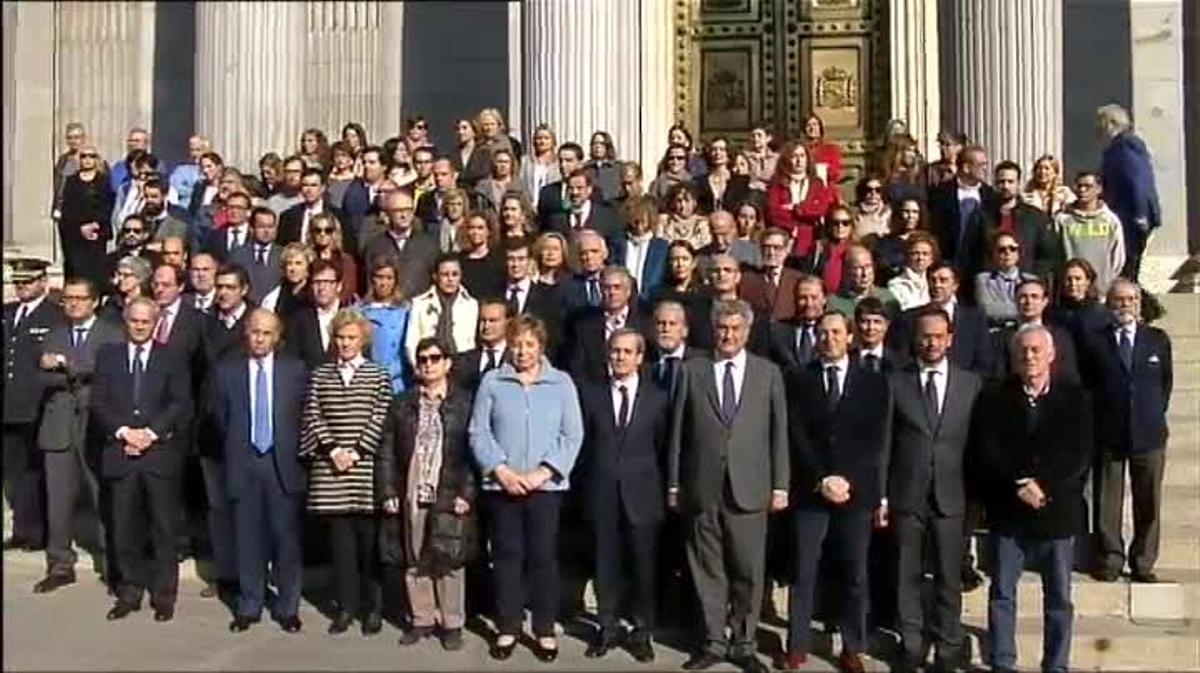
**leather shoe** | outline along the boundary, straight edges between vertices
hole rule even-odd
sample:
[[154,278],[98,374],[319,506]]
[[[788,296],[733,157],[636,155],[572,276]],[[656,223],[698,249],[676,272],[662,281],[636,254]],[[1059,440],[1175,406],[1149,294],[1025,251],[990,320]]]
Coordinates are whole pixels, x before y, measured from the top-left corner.
[[402,646],[410,646],[415,645],[433,633],[433,629],[429,627],[413,627],[404,631],[398,642]]
[[75,583],[77,579],[73,571],[69,573],[55,574],[49,575],[38,582],[33,588],[33,592],[38,594],[51,592],[59,588]]
[[712,667],[722,662],[722,658],[714,653],[703,651],[691,656],[681,667],[685,670],[704,670]]
[[3,545],[3,551],[16,550],[24,550],[28,543],[22,539],[14,537],[11,537],[4,540]]
[[302,627],[302,622],[298,616],[292,616],[280,619],[279,624],[282,630],[287,633],[292,634],[300,632]]
[[172,620],[175,613],[175,609],[173,605],[157,607],[154,610],[154,620],[157,622],[167,622]]
[[236,615],[229,625],[229,630],[234,633],[238,633],[243,632],[249,629],[251,625],[259,623],[260,617],[255,616],[255,617],[240,615]]
[[219,594],[219,589],[217,585],[209,583],[205,585],[200,592],[200,597],[207,599],[217,597]]
[[602,629],[593,642],[589,644],[583,655],[587,658],[600,658],[605,656],[611,650],[618,646],[618,642],[617,633],[611,629]]
[[635,660],[641,663],[649,663],[655,660],[655,653],[649,637],[634,637],[630,639],[628,646],[628,650]]
[[961,572],[961,590],[968,593],[976,590],[983,584],[983,577],[978,571],[973,568],[963,568]]
[[1135,583],[1154,584],[1159,582],[1157,575],[1153,572],[1135,572],[1131,574],[1131,581]]
[[441,631],[438,635],[443,650],[448,651],[457,651],[463,648],[462,628],[446,629]]
[[349,614],[343,612],[335,615],[330,623],[328,627],[328,633],[334,635],[343,633],[347,631],[353,620]]
[[539,639],[534,641],[533,652],[538,660],[544,663],[553,663],[557,658],[559,653],[559,649],[556,642],[554,647],[544,647]]
[[753,654],[749,654],[734,658],[730,657],[730,662],[739,668],[745,673],[769,673],[769,669],[758,657]]
[[134,604],[118,601],[110,610],[106,616],[106,620],[113,621],[123,619],[133,612],[140,611],[140,604]]
[[361,618],[361,631],[364,636],[368,636],[375,635],[381,632],[382,628],[382,619],[380,613],[368,613]]
[[838,670],[842,673],[864,673],[864,667],[861,655],[844,649],[839,656],[837,662]]
[[1099,582],[1110,583],[1117,581],[1119,576],[1117,572],[1110,569],[1102,569],[1095,571],[1092,575],[1093,579]]
[[493,642],[489,649],[489,654],[493,659],[502,661],[510,658],[516,646],[517,641],[514,637],[512,641],[505,645],[499,645],[498,640]]
[[796,650],[788,652],[783,659],[781,666],[783,670],[792,671],[798,671],[807,661],[808,657],[807,652]]

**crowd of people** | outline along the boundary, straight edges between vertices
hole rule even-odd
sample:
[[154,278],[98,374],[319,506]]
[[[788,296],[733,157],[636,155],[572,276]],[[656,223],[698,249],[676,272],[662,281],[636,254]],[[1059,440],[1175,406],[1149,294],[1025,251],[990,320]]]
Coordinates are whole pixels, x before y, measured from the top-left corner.
[[[229,166],[200,134],[188,139],[188,160],[166,171],[142,128],[128,133],[127,155],[109,166],[78,123],[66,128],[67,151],[55,162],[54,211],[66,281],[51,290],[44,260],[11,259],[17,300],[5,306],[4,484],[15,518],[5,549],[45,550],[47,571],[33,591],[47,593],[76,582],[73,512],[83,494],[95,515],[93,558],[115,601],[107,618],[124,619],[148,596],[157,622],[174,618],[180,559],[194,553],[211,559],[214,574],[202,593],[232,605],[231,632],[247,631],[268,611],[286,632],[298,632],[303,563],[328,562],[333,568],[329,632],[380,633],[385,606],[401,603],[404,646],[435,636],[448,651],[462,648],[464,623],[481,614],[494,620],[490,656],[508,659],[530,611],[535,656],[548,663],[558,656],[556,622],[579,606],[578,584],[593,578],[597,612],[588,658],[625,646],[639,662],[653,661],[655,629],[668,622],[693,630],[688,671],[730,661],[749,671],[765,671],[755,634],[762,611],[774,612],[772,582],[789,585],[787,643],[771,656],[787,671],[806,664],[814,616],[841,631],[840,671],[862,671],[871,624],[900,634],[902,670],[962,667],[961,593],[981,586],[975,532],[988,531],[988,662],[995,671],[1015,670],[1016,585],[1026,563],[1039,571],[1045,593],[1044,671],[1067,671],[1072,617],[1071,570],[1084,569],[1102,581],[1154,582],[1172,359],[1168,336],[1144,320],[1137,266],[1159,214],[1147,152],[1120,107],[1102,107],[1096,121],[1107,143],[1099,168],[1065,179],[1052,155],[1024,169],[951,131],[938,135],[942,158],[927,165],[901,123],[893,124],[862,179],[847,179],[841,150],[815,115],[793,141],[756,126],[744,148],[719,135],[698,148],[683,126],[672,127],[660,166],[621,160],[608,132],[596,131],[585,148],[538,125],[525,152],[494,108],[455,122],[453,146],[436,146],[422,116],[379,146],[354,122],[331,144],[320,129],[304,130],[294,154],[264,154],[255,171]],[[1121,537],[1125,469],[1131,474],[1135,529],[1131,542]],[[924,573],[933,574],[930,606],[921,601]]]

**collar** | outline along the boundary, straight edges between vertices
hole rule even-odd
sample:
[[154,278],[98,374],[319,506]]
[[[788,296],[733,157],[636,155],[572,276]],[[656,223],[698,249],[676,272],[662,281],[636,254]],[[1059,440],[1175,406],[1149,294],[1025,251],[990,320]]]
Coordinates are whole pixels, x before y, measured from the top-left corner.
[[412,229],[407,230],[403,235],[398,234],[395,230],[389,227],[387,230],[387,234],[395,241],[407,241],[411,237],[412,233]]
[[979,194],[983,183],[982,182],[974,186],[964,185],[960,178],[962,177],[956,176],[955,181],[958,192],[967,192],[975,194]]
[[153,347],[153,338],[139,345],[127,340],[127,358],[131,359],[135,356],[136,352],[139,347],[144,348],[143,353],[147,358]]
[[997,269],[992,272],[993,277],[1008,280],[1017,280],[1020,276],[1020,267],[1013,267],[1013,268],[1006,270]]
[[923,383],[928,372],[935,371],[942,375],[944,380],[948,376],[949,366],[949,361],[948,357],[944,357],[939,363],[932,365],[922,362],[917,362]]
[[349,368],[356,371],[366,360],[362,353],[347,361],[339,359],[338,362],[338,369],[342,370]]
[[26,318],[41,305],[47,296],[47,293],[43,292],[40,296],[27,302],[23,302],[19,305],[25,309],[24,313]]
[[860,357],[865,357],[869,355],[873,355],[877,357],[881,360],[884,359],[884,346],[882,342],[876,346],[872,348],[860,349]]
[[637,235],[627,234],[627,240],[632,244],[640,246],[649,243],[653,238],[653,232],[649,231],[641,235]]
[[681,342],[675,349],[662,355],[662,359],[673,357],[682,360],[686,351],[686,343]]
[[314,214],[324,212],[325,206],[323,198],[317,200],[317,201],[310,205],[306,205],[305,210],[307,213]]
[[232,313],[222,313],[220,319],[228,325],[233,324],[240,320],[247,310],[247,305],[243,300]]
[[825,359],[820,360],[820,365],[822,370],[826,370],[830,367],[837,367],[840,372],[848,372],[849,364],[849,359],[848,354],[844,354],[839,359],[831,362],[823,360]]
[[208,306],[212,305],[215,300],[215,289],[205,294],[196,293],[195,297],[200,300],[204,306]]
[[628,304],[615,314],[611,314],[607,312],[604,313],[605,321],[610,322],[618,318],[623,325],[627,322],[630,311],[630,306]]
[[715,359],[714,364],[719,365],[723,368],[726,363],[733,362],[735,369],[744,370],[747,360],[747,352],[744,348],[731,358],[725,358]]
[[510,283],[507,290],[511,291],[515,286],[523,294],[528,293],[532,285],[532,280],[528,276],[515,283]]
[[90,331],[93,327],[97,319],[96,315],[94,313],[91,317],[81,323],[73,324],[71,327],[72,330],[78,329],[82,329],[86,331]]
[[335,300],[331,308],[324,309],[319,306],[313,306],[316,310],[318,317],[327,316],[332,316],[336,314],[340,308],[340,300]]
[[1049,394],[1051,387],[1051,382],[1048,376],[1043,386],[1039,389],[1032,389],[1027,382],[1022,381],[1022,388],[1026,396],[1034,399],[1038,399]]
[[253,369],[260,362],[268,371],[273,368],[274,352],[271,352],[259,359],[251,354],[248,357],[249,366]]
[[182,296],[178,296],[173,302],[165,307],[162,307],[160,313],[162,315],[179,316],[180,306],[182,302]]
[[481,343],[480,344],[479,349],[482,353],[486,353],[489,349],[498,355],[502,356],[506,350],[506,341],[503,340],[491,346]]
[[624,386],[631,392],[637,390],[639,383],[639,374],[635,371],[623,379],[617,379],[612,376],[611,369],[610,371],[610,386],[612,391],[616,392],[620,386]]
[[249,227],[248,223],[241,223],[243,224],[228,226],[227,228],[227,232],[232,233],[237,232],[239,235],[248,233]]

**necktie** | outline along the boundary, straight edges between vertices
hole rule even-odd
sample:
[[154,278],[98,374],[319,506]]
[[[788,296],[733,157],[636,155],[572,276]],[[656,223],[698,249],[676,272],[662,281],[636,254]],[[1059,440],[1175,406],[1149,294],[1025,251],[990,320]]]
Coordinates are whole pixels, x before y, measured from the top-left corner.
[[514,285],[510,289],[507,302],[507,311],[510,316],[516,316],[520,314],[519,293],[519,286]]
[[880,360],[878,356],[872,353],[865,356],[865,363],[868,368],[877,373],[880,372]]
[[77,349],[82,346],[86,339],[87,328],[82,326],[74,327],[73,334],[73,339],[72,346]]
[[236,248],[241,246],[241,233],[236,229],[231,230],[231,243],[229,247],[230,250],[236,249]]
[[723,378],[721,407],[722,415],[727,424],[732,424],[737,407],[736,394],[733,373],[734,364],[728,361],[725,366],[725,370]]
[[582,224],[582,217],[581,213],[577,212],[573,212],[571,216],[572,220],[572,229],[579,229]]
[[621,397],[618,415],[618,424],[621,428],[625,428],[629,422],[629,401],[628,388],[624,385],[620,385],[618,389]]
[[938,401],[938,395],[935,380],[938,371],[931,370],[927,372],[924,390],[925,402],[931,418],[936,421],[940,416],[940,411]]
[[486,351],[487,356],[484,371],[485,373],[497,367],[496,352],[495,348],[487,348]]
[[839,367],[835,366],[830,366],[826,368],[826,384],[827,404],[831,410],[835,408],[840,400],[841,393],[838,378]]
[[1133,359],[1133,345],[1130,337],[1129,332],[1126,328],[1120,328],[1119,343],[1119,354],[1123,367],[1128,371],[1132,369]]
[[674,393],[675,376],[679,358],[672,356],[666,356],[662,361],[660,368],[660,384],[671,393]]
[[812,358],[813,349],[812,328],[811,324],[807,323],[802,323],[799,330],[799,341],[797,349],[797,356],[798,364],[803,365],[807,364]]
[[773,268],[769,270],[769,276],[768,276],[771,287],[774,290],[778,289],[779,283],[780,269]]
[[257,251],[257,263],[261,266],[266,266],[268,258],[268,246],[258,246]]
[[15,316],[13,323],[13,327],[15,328],[22,322],[25,317],[27,313],[27,305],[21,304],[18,309]]
[[271,448],[272,443],[271,439],[272,435],[271,417],[268,393],[268,384],[265,366],[262,360],[258,358],[255,380],[255,401],[253,411],[253,418],[252,443],[255,449],[261,454],[267,453]]
[[154,338],[155,342],[161,345],[167,344],[169,336],[168,327],[170,316],[170,310],[164,310],[161,316],[155,331]]
[[590,306],[596,306],[600,304],[599,295],[599,287],[597,278],[593,277],[587,280],[587,301]]
[[133,395],[135,407],[140,399],[140,396],[144,371],[143,357],[146,346],[144,344],[136,346],[133,362],[131,367]]

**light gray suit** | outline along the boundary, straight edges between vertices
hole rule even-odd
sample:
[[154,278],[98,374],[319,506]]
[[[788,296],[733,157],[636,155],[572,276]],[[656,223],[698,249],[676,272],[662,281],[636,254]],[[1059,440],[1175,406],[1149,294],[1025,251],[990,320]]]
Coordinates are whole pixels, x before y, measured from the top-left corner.
[[47,501],[47,548],[48,570],[50,574],[72,572],[76,557],[72,544],[75,507],[81,486],[86,483],[92,512],[99,520],[95,543],[103,549],[105,528],[100,508],[98,474],[100,448],[103,438],[89,430],[90,387],[96,352],[103,345],[121,342],[124,338],[121,327],[97,318],[78,347],[72,345],[72,326],[65,324],[55,326],[47,336],[42,352],[64,355],[67,361],[65,366],[52,371],[40,370],[46,389],[47,396],[37,439],[38,447],[43,451]]
[[254,304],[260,304],[263,298],[280,284],[282,274],[281,259],[282,247],[273,242],[270,244],[265,265],[259,264],[255,257],[259,245],[257,241],[252,240],[246,244],[237,248],[231,253],[229,260],[246,269],[250,278],[250,289],[247,296]]
[[[712,357],[697,357],[682,363],[674,405],[673,428],[668,457],[668,486],[678,490],[679,503],[686,520],[688,562],[695,582],[705,623],[705,649],[718,656],[752,657],[763,588],[767,515],[773,491],[788,491],[790,478],[787,432],[787,406],[782,377],[777,367],[767,360],[747,353],[746,370],[732,423],[723,419]],[[727,643],[724,632],[728,616],[733,635]]]

